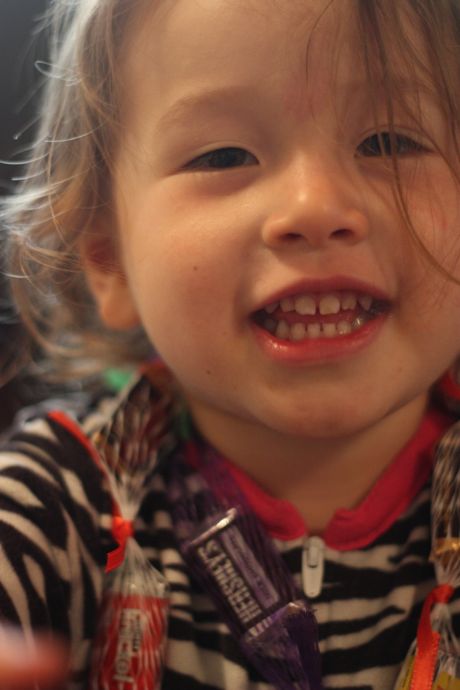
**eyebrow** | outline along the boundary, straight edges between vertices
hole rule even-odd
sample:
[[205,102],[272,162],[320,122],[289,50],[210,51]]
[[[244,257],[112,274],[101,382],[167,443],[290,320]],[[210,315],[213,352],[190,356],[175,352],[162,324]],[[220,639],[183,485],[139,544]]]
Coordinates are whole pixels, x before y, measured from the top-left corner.
[[[260,106],[261,98],[255,96],[256,91],[252,85],[238,85],[231,85],[206,88],[183,95],[173,102],[161,116],[155,125],[155,129],[161,132],[188,121],[196,113],[201,110],[229,112],[229,102],[244,101],[245,108],[251,102]],[[402,78],[396,78],[393,83],[395,87],[405,91],[409,95],[420,93],[433,99],[433,89],[421,82],[416,82]],[[366,79],[352,79],[339,90],[349,98],[350,93],[363,93],[369,85]],[[379,83],[378,88],[384,85]]]
[[202,91],[186,94],[175,101],[172,104],[161,116],[156,125],[157,129],[169,128],[186,120],[195,112],[202,109],[223,109],[227,110],[229,101],[232,100],[254,99],[254,87],[237,85],[223,87],[204,89]]

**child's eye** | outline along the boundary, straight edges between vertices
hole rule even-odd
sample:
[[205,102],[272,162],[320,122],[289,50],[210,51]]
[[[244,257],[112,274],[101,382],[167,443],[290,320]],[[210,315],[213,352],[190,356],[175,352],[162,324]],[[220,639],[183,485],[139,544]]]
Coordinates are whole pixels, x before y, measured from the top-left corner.
[[257,164],[257,160],[252,154],[245,150],[237,147],[225,147],[208,152],[199,156],[188,163],[185,167],[186,170],[197,170],[216,171],[233,168],[253,165]]
[[395,133],[392,142],[390,132],[381,132],[380,135],[376,133],[366,138],[357,148],[358,154],[365,157],[372,157],[391,156],[393,152],[398,156],[405,156],[426,151],[425,147],[419,142],[406,135]]

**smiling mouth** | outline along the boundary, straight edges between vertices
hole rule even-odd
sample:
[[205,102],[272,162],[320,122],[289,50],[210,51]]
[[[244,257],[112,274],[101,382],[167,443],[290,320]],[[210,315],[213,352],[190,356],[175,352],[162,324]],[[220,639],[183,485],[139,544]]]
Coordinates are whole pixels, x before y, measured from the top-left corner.
[[258,326],[278,339],[297,342],[309,339],[329,339],[346,336],[354,333],[389,309],[389,303],[375,298],[367,294],[349,291],[338,291],[325,294],[311,293],[304,293],[291,297],[287,297],[278,302],[268,305],[254,313],[253,320]]

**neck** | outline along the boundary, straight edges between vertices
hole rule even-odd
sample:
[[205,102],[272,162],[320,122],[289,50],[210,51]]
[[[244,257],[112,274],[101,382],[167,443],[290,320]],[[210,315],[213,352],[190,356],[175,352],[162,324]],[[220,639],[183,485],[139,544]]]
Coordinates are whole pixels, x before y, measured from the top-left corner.
[[416,399],[402,410],[398,410],[389,414],[377,424],[345,438],[327,438],[315,439],[284,435],[261,426],[255,430],[253,424],[207,407],[196,401],[189,401],[192,414],[200,432],[216,449],[246,472],[266,491],[274,497],[290,501],[301,514],[310,531],[318,533],[322,532],[338,508],[352,509],[361,502],[382,473],[415,433],[426,409],[426,397]]

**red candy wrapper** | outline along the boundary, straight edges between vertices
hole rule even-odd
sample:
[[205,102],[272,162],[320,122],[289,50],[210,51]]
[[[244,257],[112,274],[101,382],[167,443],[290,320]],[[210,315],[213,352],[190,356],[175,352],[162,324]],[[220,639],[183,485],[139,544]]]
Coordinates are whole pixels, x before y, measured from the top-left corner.
[[[125,394],[105,427],[96,429],[90,437],[98,455],[96,459],[108,479],[113,499],[112,535],[119,546],[108,554],[105,585],[91,663],[89,690],[160,690],[166,647],[169,604],[169,585],[164,576],[150,564],[134,537],[133,524],[157,467],[159,447],[168,442],[168,415],[172,402],[171,392],[164,385],[154,388],[142,378]],[[158,383],[162,385],[165,375],[160,367],[157,373]]]
[[133,539],[129,539],[126,547],[124,564],[109,576],[101,608],[102,613],[93,651],[91,673],[90,690],[160,690],[167,635],[167,624],[169,604],[169,588],[166,579],[146,561],[138,545]]

